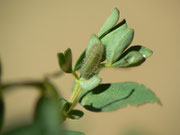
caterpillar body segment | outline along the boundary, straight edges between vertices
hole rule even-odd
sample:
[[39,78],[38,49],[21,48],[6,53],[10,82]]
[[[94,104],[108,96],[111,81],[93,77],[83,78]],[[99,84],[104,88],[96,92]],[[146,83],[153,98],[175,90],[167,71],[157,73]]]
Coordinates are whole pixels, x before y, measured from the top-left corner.
[[81,68],[80,70],[81,74],[81,78],[82,77],[86,79],[88,79],[92,77],[95,73],[98,68],[98,67],[100,63],[105,50],[105,48],[103,44],[95,44],[91,46],[86,53],[86,55]]

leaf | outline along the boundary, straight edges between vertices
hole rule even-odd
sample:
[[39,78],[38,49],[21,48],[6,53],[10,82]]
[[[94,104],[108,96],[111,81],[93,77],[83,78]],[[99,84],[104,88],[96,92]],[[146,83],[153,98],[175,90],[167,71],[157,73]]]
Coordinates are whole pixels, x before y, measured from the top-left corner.
[[68,70],[71,74],[72,70],[72,53],[70,48],[68,48],[65,52],[64,54],[66,62],[67,69],[70,69]]
[[63,53],[65,54],[61,53],[58,53],[58,57],[59,65],[62,71],[63,71],[67,73],[72,73],[72,53],[70,48],[69,48]]
[[41,131],[37,125],[33,124],[34,125],[28,125],[15,129],[11,131],[9,131],[3,134],[4,135],[41,135],[42,134]]
[[122,67],[120,68],[125,67],[129,67],[138,66],[144,62],[145,60],[145,59],[142,54],[136,51],[131,51],[128,53],[118,61],[113,64],[112,63],[112,67],[117,67],[119,68]]
[[58,101],[59,106],[59,110],[62,111],[63,111],[67,112],[70,106],[69,102],[65,99],[64,98],[60,98],[59,103]]
[[43,80],[44,92],[43,94],[45,94],[43,95],[49,98],[56,99],[54,100],[59,100],[59,96],[57,88],[56,88],[52,82],[50,82],[50,80],[46,78],[46,79]]
[[58,53],[58,55],[59,65],[62,71],[66,72],[67,68],[66,70],[66,64],[65,57],[63,53]]
[[149,49],[143,46],[137,45],[135,46],[133,46],[128,49],[125,53],[126,54],[132,51],[136,51],[142,54],[142,56],[146,59],[152,55],[153,54],[152,50]]
[[66,130],[64,133],[66,135],[86,135],[84,133],[77,131],[71,131],[67,130],[69,131]]
[[98,35],[98,37],[101,37],[104,33],[110,29],[118,22],[119,18],[119,10],[116,8],[114,8],[112,12],[103,25]]
[[139,83],[133,82],[120,82],[122,83],[103,84],[99,85],[99,86],[83,95],[83,96],[80,100],[80,104],[88,110],[96,112],[109,111],[115,110],[126,106],[129,105],[133,105],[137,106],[145,103],[152,102],[159,102],[158,98],[155,95],[151,90],[142,85],[137,84]]
[[86,48],[79,57],[77,61],[76,62],[75,66],[74,67],[74,71],[75,71],[79,70],[83,62],[84,57],[85,59],[86,52]]
[[60,122],[60,118],[58,104],[53,100],[49,98],[43,97],[41,97],[38,102],[35,113],[35,123],[39,125],[40,129],[43,131],[44,135],[59,135],[60,133],[60,126],[59,128]]
[[101,36],[99,37],[100,41],[102,39],[110,33],[113,32],[117,31],[123,24],[123,28],[124,26],[127,27],[126,20],[124,18],[123,20],[113,27],[107,31]]
[[73,110],[68,113],[68,117],[72,119],[81,119],[79,118],[83,117],[84,113],[82,111],[78,110]]
[[68,110],[70,106],[69,102],[63,98],[60,98],[60,99],[58,103],[60,112],[61,120],[62,121],[64,121],[66,118],[67,113],[66,115],[66,113]]
[[127,27],[126,21],[124,18],[122,21],[117,24],[117,25],[113,27],[102,36],[99,38],[102,42],[102,38],[103,40],[104,41],[109,40],[109,39],[112,35],[118,31],[120,31],[128,28]]
[[[72,84],[72,91],[74,91],[76,84],[76,79]],[[102,68],[98,68],[95,74],[96,77],[99,73],[101,69]],[[82,79],[80,80],[84,80],[86,79]],[[90,78],[91,79],[94,77]],[[101,77],[100,79],[102,80]],[[98,80],[98,79],[97,78],[97,80]]]
[[35,112],[35,123],[31,125],[24,126],[11,131],[9,131],[3,135],[63,135],[61,134],[65,135],[62,129],[62,127],[60,127],[60,120],[58,106],[54,100],[45,97],[41,97],[39,101],[38,102]]
[[87,80],[83,78],[80,79],[80,83],[81,87],[83,90],[84,91],[86,92],[93,89],[99,85],[101,83],[102,79],[96,75],[94,75],[94,76]]
[[101,40],[102,42],[106,47],[106,58],[108,62],[108,63],[112,64],[118,59],[125,49],[129,46],[133,39],[134,34],[134,30],[132,29],[125,28],[127,27],[126,24],[123,24],[123,25],[119,27],[119,28],[114,31],[110,33]]
[[125,51],[119,59],[119,60],[112,65],[112,67],[129,67],[138,66],[142,64],[144,62],[145,62],[146,59],[152,55],[152,51],[149,49],[145,47],[141,46],[133,46],[131,47]]

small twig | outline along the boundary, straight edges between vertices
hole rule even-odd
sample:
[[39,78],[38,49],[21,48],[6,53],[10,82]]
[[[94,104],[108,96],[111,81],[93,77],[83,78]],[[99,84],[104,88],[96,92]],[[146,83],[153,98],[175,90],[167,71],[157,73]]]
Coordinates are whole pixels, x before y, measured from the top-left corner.
[[0,85],[2,86],[0,86],[2,90],[9,89],[15,87],[22,87],[26,86],[30,87],[34,87],[42,89],[43,87],[43,83],[41,81],[27,80],[26,81],[12,82],[4,83]]
[[59,70],[52,73],[49,73],[45,74],[45,77],[48,78],[55,78],[59,77],[65,73]]

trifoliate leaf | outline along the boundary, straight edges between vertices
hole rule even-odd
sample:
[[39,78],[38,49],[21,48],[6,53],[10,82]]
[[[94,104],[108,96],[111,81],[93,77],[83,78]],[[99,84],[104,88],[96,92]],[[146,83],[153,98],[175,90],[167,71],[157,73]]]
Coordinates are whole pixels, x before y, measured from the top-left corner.
[[147,88],[143,85],[141,85],[135,82],[123,82],[119,83],[105,84],[100,84],[99,86],[83,95],[81,99],[80,100],[80,104],[88,110],[96,112],[109,111],[115,110],[126,106],[128,105],[132,105],[137,106],[145,103],[152,102],[159,102],[158,98],[155,95],[151,90]]
[[65,54],[61,53],[58,53],[58,57],[59,65],[62,71],[63,71],[67,73],[72,73],[72,53],[70,48],[69,48],[63,53]]

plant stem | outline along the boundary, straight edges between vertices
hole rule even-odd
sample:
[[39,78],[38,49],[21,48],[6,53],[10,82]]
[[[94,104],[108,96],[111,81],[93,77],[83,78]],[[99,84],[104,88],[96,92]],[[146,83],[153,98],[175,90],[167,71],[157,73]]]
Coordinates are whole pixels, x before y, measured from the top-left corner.
[[59,77],[65,73],[59,70],[58,70],[56,71],[55,71],[51,73],[46,73],[45,76],[47,78],[55,78]]
[[79,79],[79,78],[75,71],[73,71],[72,74],[78,81]]
[[107,64],[103,63],[98,66],[101,68],[101,69],[107,66],[104,66]]
[[107,63],[106,62],[105,67],[111,68],[112,67],[112,63]]
[[69,113],[71,111],[76,104],[78,100],[78,97],[81,91],[82,90],[80,85],[79,80],[76,80],[76,83],[75,90],[74,90],[69,102],[70,103],[70,107],[68,111],[66,112]]
[[16,82],[8,83],[4,83],[0,86],[2,90],[9,89],[15,87],[24,87],[22,86],[34,87],[42,89],[43,85],[41,81],[30,81],[32,80],[28,81]]

